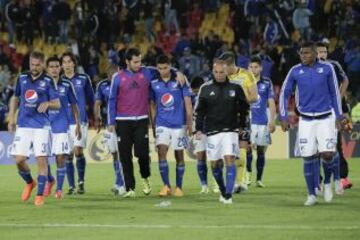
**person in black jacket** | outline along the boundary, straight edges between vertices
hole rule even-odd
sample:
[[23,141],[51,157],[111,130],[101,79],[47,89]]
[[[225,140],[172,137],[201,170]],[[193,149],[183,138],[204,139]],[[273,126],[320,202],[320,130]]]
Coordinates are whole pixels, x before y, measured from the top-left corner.
[[[219,201],[225,204],[232,204],[232,196],[236,175],[236,168],[234,164],[235,158],[238,154],[239,145],[238,138],[239,129],[245,126],[246,117],[248,114],[249,108],[243,90],[239,84],[230,82],[227,76],[227,66],[223,61],[215,60],[213,67],[213,80],[205,84],[200,88],[199,97],[195,107],[195,119],[196,139],[200,140],[202,131],[205,131],[207,138],[207,156],[211,164],[213,174],[215,179],[219,186],[221,193]],[[226,167],[226,186],[224,183],[222,172],[223,160],[225,161]]]

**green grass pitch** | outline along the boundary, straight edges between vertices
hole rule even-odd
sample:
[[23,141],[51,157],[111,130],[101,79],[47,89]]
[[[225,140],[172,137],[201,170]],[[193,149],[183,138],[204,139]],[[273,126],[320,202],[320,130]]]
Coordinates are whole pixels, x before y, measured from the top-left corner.
[[[234,205],[224,205],[218,202],[218,194],[199,195],[199,184],[195,162],[188,162],[184,178],[184,187],[185,197],[179,199],[172,197],[166,199],[172,204],[163,208],[156,206],[163,200],[156,195],[162,186],[156,162],[152,166],[152,183],[153,191],[150,196],[144,196],[141,192],[142,188],[137,168],[137,197],[133,199],[122,199],[111,194],[110,189],[113,184],[113,170],[111,164],[89,164],[87,168],[86,195],[67,196],[59,202],[52,196],[48,197],[43,208],[36,208],[33,204],[33,197],[26,204],[19,199],[24,184],[16,172],[15,166],[0,166],[0,239],[84,239],[88,240],[97,239],[198,239],[202,240],[217,239],[299,239],[303,240],[324,239],[360,239],[360,159],[350,159],[351,171],[350,175],[354,185],[353,189],[345,191],[343,196],[336,196],[331,204],[326,204],[321,198],[315,207],[303,207],[306,195],[305,183],[302,174],[302,160],[269,160],[266,164],[264,180],[267,188],[261,189],[251,186],[248,192],[233,196]],[[170,177],[174,185],[175,179],[175,165],[170,164]],[[32,166],[34,177],[37,169]],[[65,182],[64,190],[68,190]]]

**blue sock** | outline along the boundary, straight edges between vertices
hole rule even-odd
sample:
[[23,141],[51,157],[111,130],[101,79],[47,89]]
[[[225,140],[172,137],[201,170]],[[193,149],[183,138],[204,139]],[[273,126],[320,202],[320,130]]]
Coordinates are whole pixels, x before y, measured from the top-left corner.
[[86,161],[84,155],[79,155],[81,156],[76,157],[76,165],[78,173],[78,182],[84,182],[85,171],[86,165]]
[[230,166],[226,166],[226,192],[227,198],[231,198],[234,187],[236,176],[236,167],[234,164]]
[[47,176],[41,175],[39,175],[38,178],[38,189],[37,194],[38,196],[42,196],[44,191],[45,185],[47,180]]
[[265,154],[263,153],[259,153],[258,151],[257,156],[257,160],[256,164],[257,170],[257,181],[261,181],[262,179],[263,172],[265,163]]
[[57,180],[57,186],[56,191],[62,190],[64,180],[66,172],[66,167],[62,167],[64,168],[57,168],[56,176]]
[[159,160],[159,170],[163,183],[169,187],[170,187],[169,178],[169,171],[168,164],[166,160]]
[[329,184],[331,181],[331,177],[333,169],[333,160],[329,161],[322,160],[322,162],[324,173],[324,184]]
[[30,171],[23,171],[19,170],[18,172],[19,174],[27,184],[29,184],[33,182],[33,179],[31,175]]
[[340,156],[338,152],[337,151],[333,158],[333,171],[334,177],[333,175],[334,181],[339,180],[340,180]]
[[70,188],[75,188],[74,171],[74,166],[73,161],[69,160],[67,160],[65,161],[66,167],[66,172],[69,185]]
[[181,190],[182,188],[183,177],[185,170],[185,165],[178,165],[177,163],[176,168],[176,187],[180,188]]
[[247,170],[248,172],[252,172],[252,165],[253,157],[252,152],[247,152],[247,156],[246,154],[247,160],[246,164]]
[[115,184],[118,186],[124,186],[124,181],[122,173],[122,169],[121,164],[119,160],[114,160],[113,163],[114,170],[115,172],[116,180]]
[[200,180],[202,186],[204,185],[208,185],[207,180],[207,171],[208,173],[207,165],[205,160],[198,160],[197,163],[197,169]]
[[216,166],[212,169],[213,175],[218,185],[222,195],[224,196],[226,193],[225,184],[224,186],[224,181],[223,177],[222,168],[218,166]]
[[48,174],[47,181],[49,182],[53,182],[54,180],[54,178],[51,173],[51,166],[48,162]]
[[313,166],[314,182],[314,186],[315,188],[319,188],[320,186],[320,161],[319,159],[315,159],[317,160],[313,161]]
[[314,177],[313,165],[314,167],[313,161],[317,160],[313,158],[307,158],[305,159],[304,160],[304,170],[303,168],[304,173],[304,177],[306,182],[308,193],[310,195],[315,195]]

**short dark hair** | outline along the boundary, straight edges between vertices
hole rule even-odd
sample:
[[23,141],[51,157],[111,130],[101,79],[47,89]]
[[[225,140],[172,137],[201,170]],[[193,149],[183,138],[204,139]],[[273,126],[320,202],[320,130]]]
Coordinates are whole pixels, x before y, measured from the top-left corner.
[[261,67],[262,64],[261,59],[257,56],[253,56],[252,58],[251,56],[250,63],[256,63],[260,65]]
[[58,62],[61,66],[61,62],[59,58],[55,55],[51,57],[49,57],[46,61],[46,66],[48,66],[50,62]]
[[230,51],[227,51],[222,53],[216,58],[223,61],[227,64],[231,64],[235,63],[235,55],[234,53]]
[[310,41],[305,41],[307,42],[302,43],[301,48],[310,48],[314,51],[316,51],[314,42]]
[[30,58],[38,59],[42,61],[43,62],[45,58],[45,55],[41,52],[37,51],[33,51],[30,55]]
[[132,56],[140,56],[141,54],[140,50],[136,48],[128,48],[130,49],[126,50],[125,55],[125,59],[129,61],[132,61],[130,60],[134,57]]
[[77,63],[75,55],[71,52],[66,52],[62,54],[61,59],[61,64],[63,61],[64,57],[69,57],[74,64],[77,65]]
[[171,62],[168,56],[164,55],[159,55],[161,56],[158,56],[156,60],[156,64],[170,64]]
[[325,47],[327,50],[328,46],[326,43],[322,42],[317,42],[316,45],[316,47]]
[[203,85],[205,81],[204,80],[201,76],[195,76],[192,80],[190,84],[191,89],[198,89],[202,86],[200,85]]

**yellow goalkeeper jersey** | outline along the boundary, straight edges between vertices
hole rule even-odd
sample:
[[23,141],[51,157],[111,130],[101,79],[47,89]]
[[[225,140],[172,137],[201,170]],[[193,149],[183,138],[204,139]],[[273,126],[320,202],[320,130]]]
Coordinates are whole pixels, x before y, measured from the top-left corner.
[[256,81],[255,78],[252,73],[247,70],[243,68],[238,68],[237,72],[233,74],[228,76],[229,80],[240,83],[240,84],[244,90],[246,97],[248,97],[247,95],[249,91],[249,90],[252,86],[256,85]]

